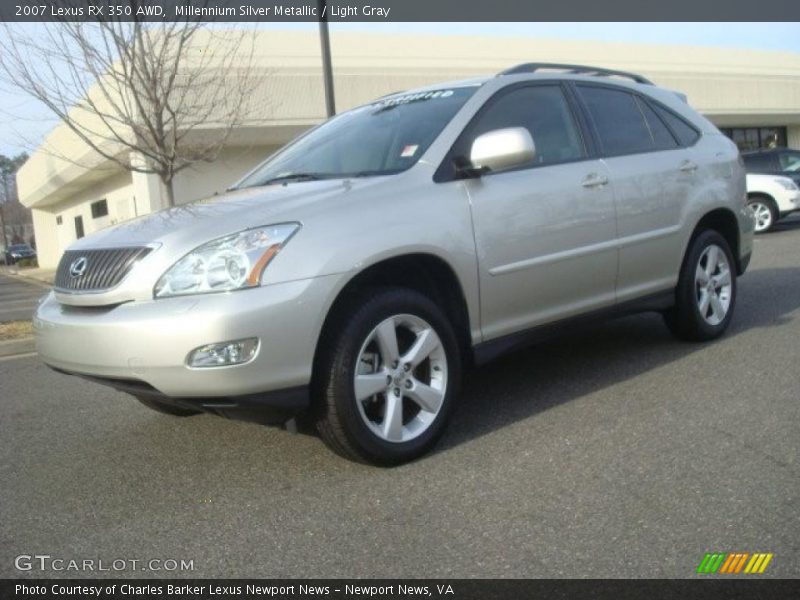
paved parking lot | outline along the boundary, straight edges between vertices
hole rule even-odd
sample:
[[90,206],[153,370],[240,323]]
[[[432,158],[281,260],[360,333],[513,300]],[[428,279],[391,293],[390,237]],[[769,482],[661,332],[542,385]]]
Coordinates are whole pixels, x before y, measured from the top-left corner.
[[32,283],[16,278],[5,276],[0,268],[0,322],[30,319],[36,306],[38,298],[47,292],[43,284]]
[[[15,572],[12,561],[16,555],[39,553],[64,558],[193,559],[195,577],[236,576],[277,577],[691,577],[706,551],[772,552],[775,556],[764,576],[800,577],[800,218],[758,239],[752,269],[740,282],[740,298],[731,332],[710,346],[673,341],[655,314],[625,318],[502,359],[470,375],[456,418],[434,455],[391,471],[352,464],[333,456],[316,438],[205,416],[180,420],[149,412],[127,396],[49,371],[33,357],[0,362],[0,577],[42,574]],[[157,572],[125,572],[147,577]]]

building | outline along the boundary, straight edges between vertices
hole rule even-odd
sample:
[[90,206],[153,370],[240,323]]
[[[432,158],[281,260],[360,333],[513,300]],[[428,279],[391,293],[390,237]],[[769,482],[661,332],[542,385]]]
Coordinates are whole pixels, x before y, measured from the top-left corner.
[[[337,107],[340,111],[388,93],[435,82],[495,73],[517,63],[534,61],[597,65],[641,73],[659,85],[684,92],[692,104],[739,143],[743,149],[776,143],[800,149],[800,53],[698,47],[566,41],[497,37],[406,35],[383,35],[360,33],[333,33],[332,45]],[[54,269],[63,250],[76,238],[124,220],[157,210],[163,206],[161,183],[156,175],[130,173],[101,160],[63,126],[56,127],[17,175],[21,201],[32,209],[41,266]],[[263,84],[258,88],[259,112],[233,135],[218,161],[181,172],[174,181],[175,199],[180,204],[221,192],[284,143],[325,117],[318,37],[315,32],[264,32],[258,40],[257,69],[263,71]],[[58,155],[73,157],[71,161],[59,160]],[[48,152],[44,147],[56,148],[60,152]]]

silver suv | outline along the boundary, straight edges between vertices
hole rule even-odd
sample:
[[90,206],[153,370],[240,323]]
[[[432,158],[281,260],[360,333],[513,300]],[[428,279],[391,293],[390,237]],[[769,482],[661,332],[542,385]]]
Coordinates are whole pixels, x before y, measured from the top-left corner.
[[35,325],[39,354],[53,368],[128,392],[152,409],[179,417],[205,412],[269,423],[313,424],[330,448],[351,459],[386,465],[409,461],[429,450],[441,435],[456,403],[463,370],[551,331],[572,318],[644,311],[661,311],[669,328],[683,340],[709,340],[722,334],[731,322],[738,278],[747,267],[752,251],[753,218],[746,208],[745,174],[736,147],[679,95],[633,74],[575,65],[524,64],[485,79],[443,84],[388,96],[339,115],[309,131],[249,173],[225,195],[159,212],[103,230],[72,245],[60,261],[54,289],[36,310]]

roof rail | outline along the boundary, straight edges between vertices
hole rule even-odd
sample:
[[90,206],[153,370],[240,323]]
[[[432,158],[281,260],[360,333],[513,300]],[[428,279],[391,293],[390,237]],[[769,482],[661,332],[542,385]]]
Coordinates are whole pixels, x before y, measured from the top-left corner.
[[578,74],[600,76],[614,76],[628,78],[638,83],[643,84],[654,85],[653,82],[640,75],[633,73],[590,66],[554,63],[524,63],[510,68],[498,73],[498,76],[511,75],[527,73],[533,73],[539,70],[561,70],[566,71],[571,74]]

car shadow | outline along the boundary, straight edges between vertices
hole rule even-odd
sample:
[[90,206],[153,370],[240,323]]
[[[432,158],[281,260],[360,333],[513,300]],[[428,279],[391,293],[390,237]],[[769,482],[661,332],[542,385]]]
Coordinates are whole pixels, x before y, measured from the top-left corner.
[[[440,454],[553,408],[631,379],[708,348],[709,344],[680,342],[671,336],[658,314],[642,314],[596,324],[509,354],[468,372],[447,433],[431,454]],[[109,421],[117,420],[117,425],[95,430],[90,447],[82,436],[64,440],[66,456],[80,451],[93,468],[109,475],[121,467],[119,462],[105,460],[109,456],[116,456],[120,447],[135,447],[137,455],[123,457],[134,470],[139,461],[168,470],[176,483],[191,484],[192,473],[203,470],[244,489],[249,485],[243,478],[273,477],[287,464],[316,473],[351,475],[360,471],[363,466],[334,458],[310,430],[301,430],[305,435],[293,435],[258,425],[227,421],[214,416],[192,418],[190,426],[171,417],[140,418],[144,409],[133,405],[133,398],[114,392],[117,401],[131,403],[131,411],[139,411],[133,425],[104,394],[101,402],[92,403],[91,411],[107,412]],[[754,270],[740,280],[736,311],[731,327],[721,342],[753,329],[782,326],[800,306],[796,283],[800,278],[800,267]],[[249,457],[247,469],[229,471],[231,464],[239,462],[241,454]],[[71,382],[66,392],[82,393],[84,382]],[[269,452],[263,452],[265,439],[269,445]]]
[[[684,343],[671,336],[659,314],[649,313],[599,323],[500,358],[467,374],[462,394],[447,434],[434,452],[442,452],[549,409],[627,380],[709,347],[708,343]],[[721,340],[725,340],[755,328],[780,326],[790,319],[789,314],[800,307],[800,298],[795,285],[800,278],[800,267],[749,271],[739,282],[739,293],[731,328]]]
[[766,235],[767,236],[778,235],[782,233],[800,230],[800,213],[795,213],[795,214],[787,217],[775,223],[770,230],[763,234],[759,234],[759,237]]

